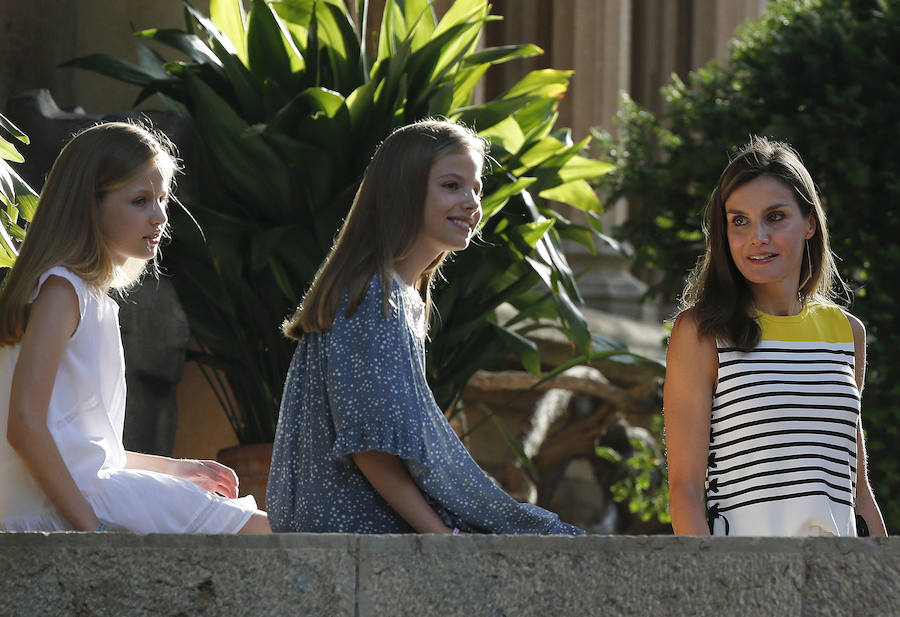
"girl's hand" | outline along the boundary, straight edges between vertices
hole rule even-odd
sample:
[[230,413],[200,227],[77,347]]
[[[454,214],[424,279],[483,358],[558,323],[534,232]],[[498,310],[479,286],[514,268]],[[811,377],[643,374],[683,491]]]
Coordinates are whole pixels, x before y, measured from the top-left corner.
[[236,498],[238,494],[238,479],[236,474],[232,469],[213,460],[177,459],[161,456],[130,452],[126,452],[127,459],[126,468],[142,469],[170,475],[189,481],[211,492],[216,493],[228,498]]
[[238,494],[238,477],[232,469],[213,460],[204,460],[185,459],[177,461],[176,471],[172,474],[189,481],[211,492],[230,498],[236,498]]

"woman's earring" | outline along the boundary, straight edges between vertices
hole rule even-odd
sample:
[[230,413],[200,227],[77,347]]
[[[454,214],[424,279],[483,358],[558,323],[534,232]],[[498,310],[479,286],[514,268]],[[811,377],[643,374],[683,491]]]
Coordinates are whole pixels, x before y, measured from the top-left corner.
[[811,256],[809,248],[809,242],[807,238],[806,242],[805,251],[807,259],[807,272],[805,277],[798,287],[801,289],[810,281],[812,271]]

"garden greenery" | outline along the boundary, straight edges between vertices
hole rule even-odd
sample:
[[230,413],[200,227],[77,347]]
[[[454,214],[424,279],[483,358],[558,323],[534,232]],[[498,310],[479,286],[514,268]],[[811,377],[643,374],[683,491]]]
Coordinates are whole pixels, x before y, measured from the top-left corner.
[[[11,267],[14,263],[19,245],[24,238],[27,222],[32,219],[37,203],[37,195],[12,168],[9,162],[21,163],[25,160],[12,142],[0,136],[0,268]],[[29,144],[28,137],[0,113],[0,127],[22,143]]]
[[[590,186],[613,167],[582,155],[590,137],[574,142],[569,130],[556,127],[558,100],[565,94],[571,71],[534,70],[494,100],[475,105],[474,90],[492,65],[543,52],[529,44],[478,49],[483,24],[494,19],[485,0],[457,0],[438,21],[429,0],[386,0],[377,37],[366,31],[368,2],[357,0],[351,13],[342,0],[251,0],[247,13],[239,0],[211,0],[209,17],[186,3],[186,28],[136,31],[137,64],[101,53],[71,61],[70,65],[97,71],[142,87],[138,100],[159,94],[169,107],[192,118],[200,146],[200,196],[190,206],[203,231],[186,221],[177,222],[166,262],[187,314],[209,377],[241,442],[269,441],[273,438],[283,381],[294,346],[279,332],[279,323],[292,312],[330,248],[375,147],[396,127],[433,115],[463,121],[490,141],[492,162],[485,171],[481,239],[443,268],[448,282],[438,284],[427,367],[429,380],[441,408],[452,408],[470,375],[512,353],[535,375],[543,370],[536,345],[525,336],[541,322],[564,332],[573,343],[573,364],[604,356],[619,362],[637,362],[621,345],[591,333],[577,306],[581,298],[560,245],[564,237],[592,248],[599,235],[601,205]],[[578,226],[547,206],[551,199],[583,211],[591,227]],[[518,311],[502,324],[495,309],[506,302]],[[166,47],[184,54],[187,59],[165,59],[160,53]]]
[[676,77],[664,91],[666,111],[658,118],[626,97],[619,120],[619,138],[601,137],[609,160],[618,166],[610,181],[610,203],[624,195],[632,206],[632,216],[619,232],[635,246],[636,265],[656,269],[662,276],[653,291],[669,302],[676,298],[703,248],[701,223],[704,205],[730,155],[754,133],[786,141],[797,148],[818,185],[828,214],[833,246],[842,276],[854,286],[856,298],[851,310],[868,326],[868,374],[863,406],[872,482],[890,528],[900,529],[900,459],[895,452],[900,425],[900,353],[900,315],[896,309],[900,291],[900,105],[900,0],[775,0],[760,19],[744,26],[732,46],[727,66],[712,63],[691,74],[686,84]]

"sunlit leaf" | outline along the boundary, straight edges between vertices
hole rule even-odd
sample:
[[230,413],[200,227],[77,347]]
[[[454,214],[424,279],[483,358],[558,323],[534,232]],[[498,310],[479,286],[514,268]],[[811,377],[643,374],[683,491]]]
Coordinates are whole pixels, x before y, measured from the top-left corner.
[[246,39],[246,21],[247,17],[243,8],[241,0],[210,0],[209,8],[211,21],[216,25],[224,36],[233,44],[238,56],[246,66],[248,62]]

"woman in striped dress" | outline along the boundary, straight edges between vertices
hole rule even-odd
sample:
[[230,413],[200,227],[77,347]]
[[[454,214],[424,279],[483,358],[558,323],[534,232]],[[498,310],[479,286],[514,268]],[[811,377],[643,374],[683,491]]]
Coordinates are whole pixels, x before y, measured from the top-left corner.
[[860,411],[865,368],[865,327],[836,303],[849,295],[836,270],[829,245],[825,214],[811,178],[796,152],[785,144],[754,137],[727,166],[711,196],[706,221],[707,250],[687,283],[669,344],[664,400],[672,521],[678,535],[797,536],[857,536],[858,514],[872,535],[886,535],[885,526],[868,481]]

